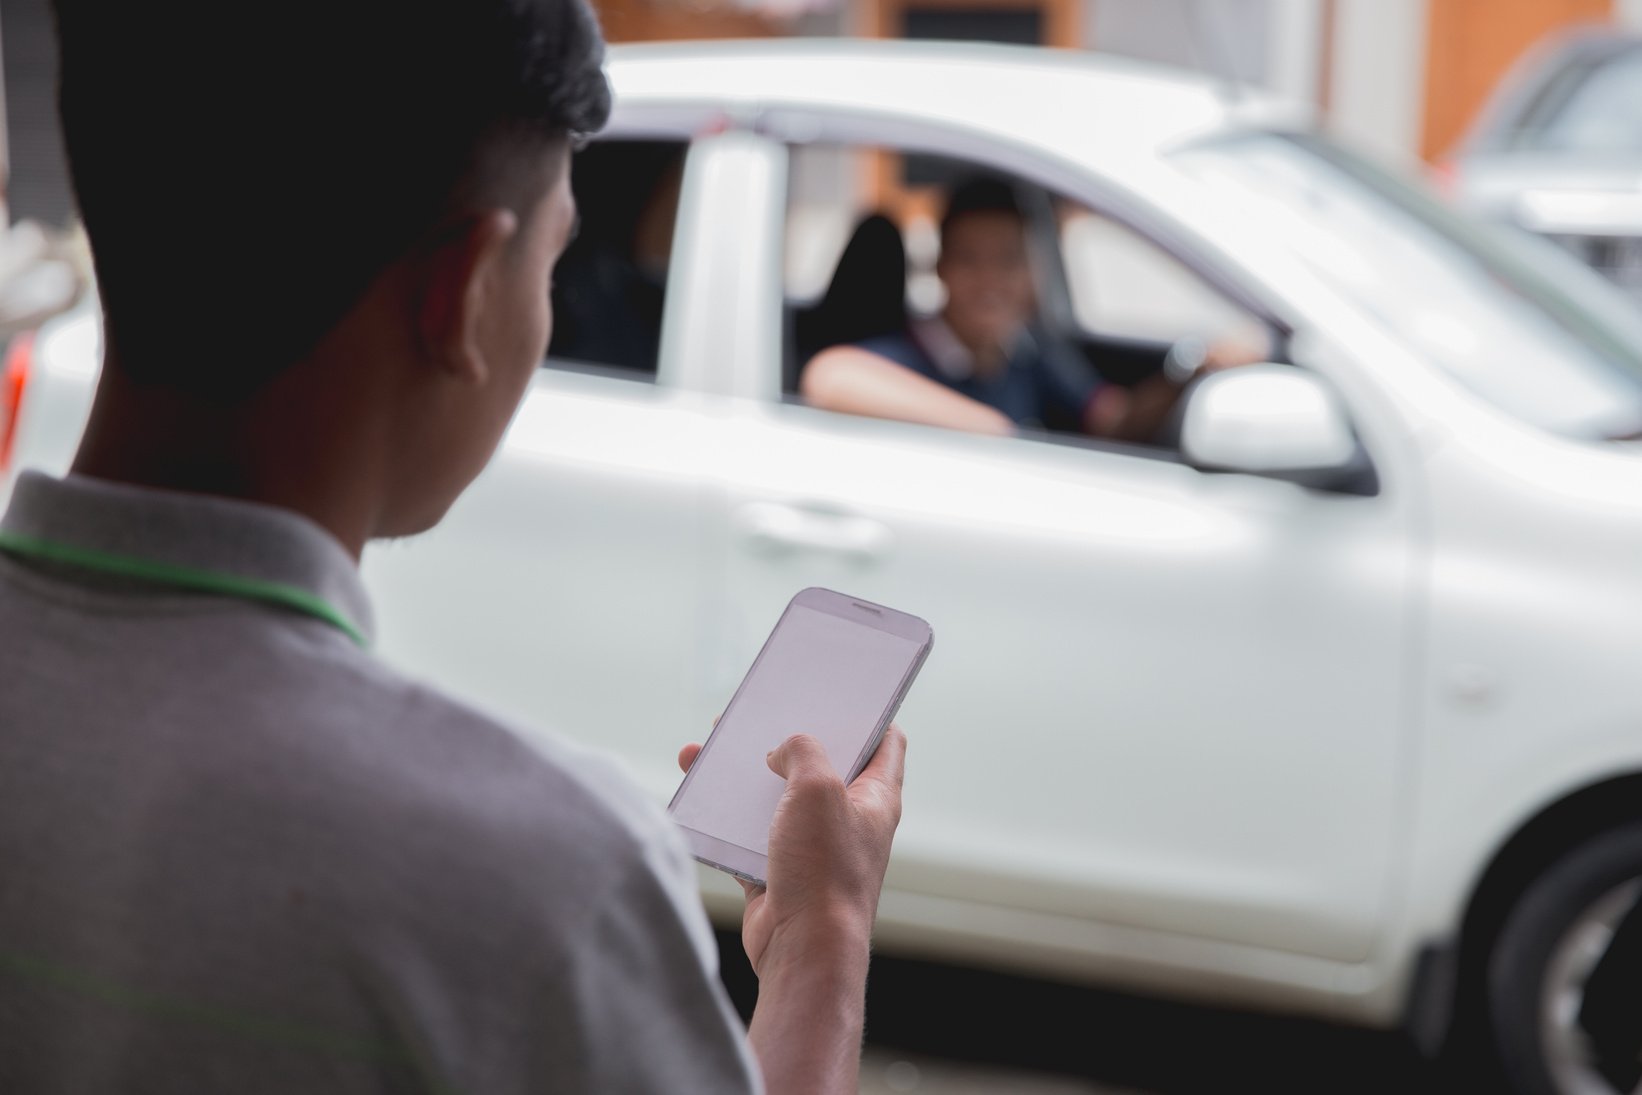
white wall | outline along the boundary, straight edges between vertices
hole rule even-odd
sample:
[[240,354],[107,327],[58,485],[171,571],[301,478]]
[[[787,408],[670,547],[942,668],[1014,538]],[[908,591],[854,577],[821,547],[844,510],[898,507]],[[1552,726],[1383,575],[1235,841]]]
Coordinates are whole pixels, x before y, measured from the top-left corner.
[[1632,29],[1642,29],[1642,0],[1615,0],[1614,9],[1616,21]]
[[1269,8],[1266,86],[1291,98],[1314,104],[1319,100],[1324,23],[1321,0],[1270,0]]
[[1085,9],[1087,42],[1099,50],[1182,66],[1253,83],[1268,83],[1270,10],[1292,0],[1088,0]]
[[[1100,50],[1180,65],[1260,84],[1305,102],[1319,103],[1326,77],[1330,116],[1326,124],[1334,135],[1383,160],[1412,165],[1418,155],[1422,127],[1428,0],[1336,0],[1330,70],[1324,75],[1324,0],[1086,0],[1086,26],[1090,44]],[[1631,9],[1642,25],[1642,0],[1617,0]]]
[[1337,0],[1328,128],[1337,137],[1392,164],[1411,167],[1418,156],[1423,122],[1424,72],[1426,56],[1427,0]]

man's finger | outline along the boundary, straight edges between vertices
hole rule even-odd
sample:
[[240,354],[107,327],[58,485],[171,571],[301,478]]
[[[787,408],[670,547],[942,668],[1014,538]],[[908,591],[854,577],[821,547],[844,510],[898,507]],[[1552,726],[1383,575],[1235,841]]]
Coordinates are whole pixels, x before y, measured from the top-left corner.
[[898,790],[903,786],[907,740],[904,732],[893,722],[886,730],[876,751],[858,778],[885,783]]
[[678,755],[678,764],[683,771],[688,772],[703,747],[698,743],[689,743],[682,747]]

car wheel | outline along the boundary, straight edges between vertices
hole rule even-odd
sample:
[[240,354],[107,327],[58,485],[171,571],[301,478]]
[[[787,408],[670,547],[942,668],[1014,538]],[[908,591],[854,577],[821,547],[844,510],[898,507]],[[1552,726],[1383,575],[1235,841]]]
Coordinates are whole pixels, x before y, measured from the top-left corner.
[[1561,857],[1524,891],[1509,913],[1488,961],[1486,1005],[1498,1064],[1511,1090],[1527,1095],[1614,1095],[1642,1090],[1642,897],[1642,822],[1609,831],[1583,843]]

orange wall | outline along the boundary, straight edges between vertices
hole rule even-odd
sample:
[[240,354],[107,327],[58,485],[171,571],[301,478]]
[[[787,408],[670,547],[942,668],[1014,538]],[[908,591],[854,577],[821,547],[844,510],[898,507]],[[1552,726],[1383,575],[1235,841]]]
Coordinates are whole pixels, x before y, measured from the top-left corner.
[[1610,20],[1614,0],[1429,0],[1429,31],[1427,45],[1425,113],[1421,153],[1429,160],[1438,159],[1452,149],[1502,76],[1523,53],[1548,32],[1578,23]]
[[778,33],[777,28],[760,16],[736,10],[732,4],[699,0],[592,0],[608,40],[613,42],[638,41],[763,37]]

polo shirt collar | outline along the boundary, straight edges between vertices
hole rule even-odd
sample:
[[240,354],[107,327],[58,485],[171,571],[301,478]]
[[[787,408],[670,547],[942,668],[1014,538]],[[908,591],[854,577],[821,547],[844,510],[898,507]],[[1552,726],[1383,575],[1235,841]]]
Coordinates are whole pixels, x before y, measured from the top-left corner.
[[340,611],[368,641],[375,631],[371,607],[355,561],[331,534],[305,517],[283,508],[215,496],[141,487],[72,474],[58,479],[33,470],[20,473],[0,528],[13,535],[188,569],[285,585],[319,598]]

